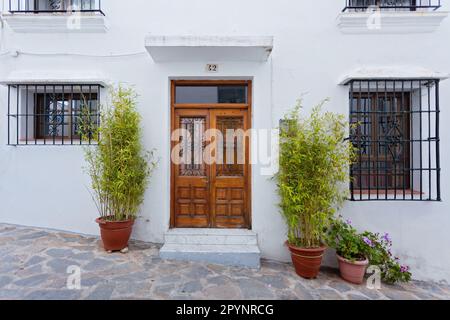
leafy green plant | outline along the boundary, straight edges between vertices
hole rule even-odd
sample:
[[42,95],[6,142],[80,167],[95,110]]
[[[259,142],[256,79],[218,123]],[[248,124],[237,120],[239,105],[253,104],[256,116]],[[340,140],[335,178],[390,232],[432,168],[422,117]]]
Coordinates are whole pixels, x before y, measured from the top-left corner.
[[353,261],[368,259],[370,265],[378,266],[380,268],[382,280],[387,283],[406,282],[410,281],[412,276],[408,266],[400,265],[398,257],[393,257],[391,249],[392,247],[392,241],[387,233],[382,236],[378,233],[374,233],[367,231],[360,233],[353,227],[350,220],[344,221],[340,215],[338,218],[334,220],[329,229],[327,244],[336,250],[337,254],[346,259]]
[[353,262],[358,261],[363,261],[369,257],[372,248],[351,224],[349,220],[345,221],[344,222],[341,217],[333,221],[329,229],[328,239],[327,243],[330,247],[335,249],[338,255],[345,259],[349,260]]
[[82,113],[80,121],[80,131],[89,130],[80,134],[85,140],[88,136],[96,140],[97,146],[85,147],[85,159],[87,163],[86,170],[91,179],[92,195],[101,217],[108,221],[121,221],[135,218],[143,201],[149,177],[156,164],[153,153],[145,151],[141,142],[141,118],[136,108],[137,102],[137,96],[133,89],[120,86],[116,89],[111,90],[111,106],[101,111],[100,125],[96,126],[85,122],[90,122],[93,117],[86,114],[86,109]]
[[82,140],[87,141],[97,140],[99,139],[94,139],[94,135],[99,134],[98,125],[98,120],[97,111],[94,111],[87,101],[85,95],[81,94],[80,111],[76,118],[78,127],[77,132]]
[[280,131],[280,169],[276,177],[280,199],[280,207],[288,227],[288,240],[291,245],[308,248],[318,247],[323,244],[327,229],[336,211],[348,196],[348,168],[353,159],[355,153],[354,148],[346,138],[348,134],[348,120],[342,115],[329,112],[322,113],[321,109],[326,100],[314,107],[309,117],[300,117],[301,100],[299,100],[294,110],[286,115],[283,121],[284,125]]

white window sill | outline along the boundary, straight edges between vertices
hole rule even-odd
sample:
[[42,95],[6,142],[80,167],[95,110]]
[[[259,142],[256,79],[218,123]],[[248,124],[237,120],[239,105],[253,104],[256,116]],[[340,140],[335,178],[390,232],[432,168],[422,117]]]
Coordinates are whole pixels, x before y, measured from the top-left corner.
[[99,13],[90,13],[74,14],[74,15],[66,13],[51,13],[27,14],[17,13],[13,14],[9,13],[3,13],[2,18],[12,30],[18,33],[105,33],[108,29],[106,17]]
[[443,20],[448,16],[449,12],[438,11],[424,12],[411,12],[379,12],[375,13],[367,12],[343,12],[338,16],[337,21],[338,26],[341,32],[347,34],[392,34],[415,33],[427,33],[434,32],[440,25]]

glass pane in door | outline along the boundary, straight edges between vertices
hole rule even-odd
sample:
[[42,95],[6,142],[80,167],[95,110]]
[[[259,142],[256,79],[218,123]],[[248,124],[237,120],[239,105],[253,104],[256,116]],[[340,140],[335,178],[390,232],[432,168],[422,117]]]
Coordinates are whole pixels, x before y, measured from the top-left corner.
[[176,104],[202,104],[209,103],[213,104],[224,103],[235,103],[240,104],[247,103],[247,86],[243,85],[225,85],[221,86],[176,86]]
[[217,176],[244,176],[245,152],[245,142],[244,121],[243,117],[217,117],[217,129],[222,135],[218,142],[217,151]]
[[180,138],[180,157],[181,163],[179,167],[179,176],[206,176],[206,167],[203,160],[203,154],[205,147],[205,129],[206,119],[203,117],[182,117],[180,120],[181,137]]

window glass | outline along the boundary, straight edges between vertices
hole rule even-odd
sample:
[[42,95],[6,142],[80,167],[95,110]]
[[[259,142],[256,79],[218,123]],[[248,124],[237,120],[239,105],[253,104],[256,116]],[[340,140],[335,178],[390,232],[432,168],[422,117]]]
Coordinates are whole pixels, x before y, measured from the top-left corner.
[[176,86],[176,96],[175,101],[179,104],[192,104],[199,103],[197,104],[212,103],[214,104],[219,103],[247,103],[247,86],[243,85],[226,85],[222,86]]
[[38,103],[36,107],[36,138],[54,137],[79,137],[80,126],[79,122],[87,117],[91,117],[91,122],[95,125],[97,114],[97,93],[73,94],[44,94],[38,93],[36,97]]

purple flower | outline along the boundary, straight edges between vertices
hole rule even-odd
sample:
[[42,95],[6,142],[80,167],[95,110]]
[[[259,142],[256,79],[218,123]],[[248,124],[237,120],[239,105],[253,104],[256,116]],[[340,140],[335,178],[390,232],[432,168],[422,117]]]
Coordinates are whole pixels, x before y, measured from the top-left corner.
[[408,266],[404,266],[402,265],[400,269],[401,274],[402,273],[405,273],[409,271],[409,267]]
[[363,241],[368,245],[371,247],[372,247],[374,246],[372,241],[368,238],[367,237],[363,237]]
[[384,241],[389,243],[390,241],[391,243],[391,239],[388,233],[385,233],[383,237],[382,238]]
[[346,222],[346,224],[351,225],[352,223],[353,222],[349,219],[347,219]]

